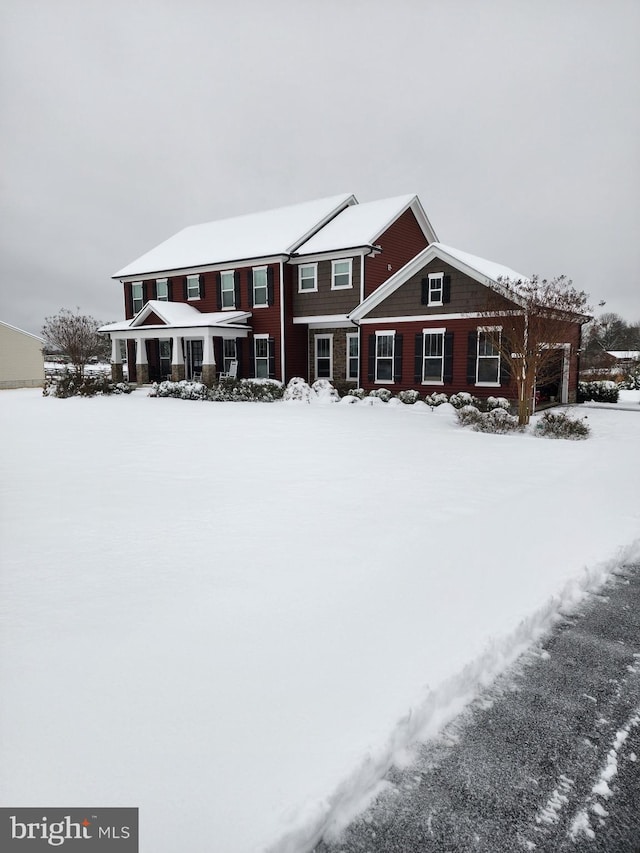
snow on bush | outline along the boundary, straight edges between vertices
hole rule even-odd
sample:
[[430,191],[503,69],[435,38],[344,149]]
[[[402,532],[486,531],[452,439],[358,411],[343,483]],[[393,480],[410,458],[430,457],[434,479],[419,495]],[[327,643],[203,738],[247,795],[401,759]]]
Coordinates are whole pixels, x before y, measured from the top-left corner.
[[447,394],[440,392],[435,392],[430,394],[425,397],[425,403],[433,408],[434,408],[449,402]]
[[488,411],[496,408],[500,408],[508,411],[510,406],[509,402],[506,398],[502,397],[497,397],[489,396],[485,402],[486,408]]
[[457,411],[458,420],[461,425],[470,427],[476,431],[490,433],[503,434],[512,432],[518,429],[518,418],[502,408],[494,408],[487,412],[481,412],[476,406],[470,405],[465,405]]
[[282,384],[274,380],[244,379],[239,380],[227,379],[210,389],[202,383],[185,380],[177,382],[166,381],[154,384],[149,392],[149,397],[169,397],[188,400],[199,400],[221,402],[271,402],[283,398]]
[[618,386],[612,381],[605,381],[578,382],[578,402],[584,402],[591,401],[595,402],[614,403],[618,403],[619,391]]
[[397,396],[397,397],[402,403],[411,405],[415,404],[419,397],[419,392],[415,390],[412,389],[404,391],[400,391]]
[[149,397],[168,397],[191,400],[207,400],[208,392],[207,386],[200,382],[193,382],[186,380],[182,380],[178,382],[164,381],[153,385],[149,392]]
[[64,399],[73,396],[86,396],[128,394],[133,390],[127,383],[114,383],[105,375],[85,376],[81,378],[72,372],[65,372],[61,377],[48,377],[43,390],[43,396],[49,396]]
[[626,390],[640,390],[640,364],[639,364],[629,370],[623,381],[618,384],[619,389]]
[[347,396],[351,396],[356,398],[360,400],[364,399],[367,395],[366,391],[361,388],[350,388],[347,392]]
[[337,390],[328,379],[318,379],[312,384],[311,389],[317,402],[328,403],[339,402],[340,398],[339,392]]
[[300,377],[293,377],[289,382],[283,394],[283,400],[286,402],[292,402],[309,403],[312,391],[308,383]]
[[378,398],[386,403],[391,399],[392,395],[391,391],[385,388],[381,388],[369,391],[369,396],[374,398]]
[[459,392],[450,396],[448,402],[457,409],[461,409],[467,406],[473,406],[477,408],[478,404],[480,401],[472,395],[467,392]]
[[536,424],[534,428],[534,434],[541,437],[578,440],[587,438],[590,433],[590,427],[585,423],[586,418],[579,419],[571,418],[568,414],[560,412],[556,413],[547,411]]

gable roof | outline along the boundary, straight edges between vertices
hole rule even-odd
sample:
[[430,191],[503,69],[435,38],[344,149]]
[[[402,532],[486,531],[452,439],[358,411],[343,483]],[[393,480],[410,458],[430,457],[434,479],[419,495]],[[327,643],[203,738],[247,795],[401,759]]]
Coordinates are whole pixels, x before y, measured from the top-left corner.
[[357,203],[354,194],[344,194],[260,212],[248,214],[187,227],[115,273],[112,278],[141,277],[223,263],[289,254],[343,209]]
[[295,250],[297,255],[308,255],[371,246],[392,223],[407,210],[411,208],[428,242],[437,242],[437,237],[416,195],[404,195],[355,205],[346,208]]
[[43,338],[7,323],[0,320],[0,325],[15,332],[17,332],[32,338],[41,343],[45,342]]
[[192,305],[185,303],[149,300],[134,318],[102,326],[98,331],[103,332],[123,331],[141,327],[145,329],[144,322],[151,314],[155,314],[165,326],[183,328],[228,326],[232,327],[245,326],[245,321],[251,317],[251,313],[242,311],[226,311],[202,313]]
[[517,297],[505,289],[500,283],[499,279],[528,281],[529,277],[505,266],[439,243],[434,242],[423,250],[379,287],[349,314],[349,319],[356,321],[362,318],[383,301],[423,267],[433,260],[437,258],[461,271],[482,284],[489,286],[512,301],[517,303]]

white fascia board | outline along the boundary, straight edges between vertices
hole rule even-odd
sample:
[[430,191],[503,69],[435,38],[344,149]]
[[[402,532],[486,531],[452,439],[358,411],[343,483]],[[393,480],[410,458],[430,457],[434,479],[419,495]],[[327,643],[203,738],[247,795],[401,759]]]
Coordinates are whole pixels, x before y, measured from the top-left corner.
[[361,257],[364,250],[368,250],[367,254],[371,254],[376,248],[370,244],[363,244],[363,245],[332,251],[307,255],[297,255],[289,259],[288,263],[291,265],[298,265],[326,260]]
[[301,237],[296,240],[292,245],[288,247],[288,251],[291,255],[300,246],[309,239],[326,225],[340,213],[348,207],[354,205],[358,204],[355,194],[351,194],[335,207],[332,211],[319,221]]
[[386,317],[364,318],[359,321],[359,325],[387,323],[432,322],[448,321],[466,319],[476,319],[494,317],[521,316],[523,312],[519,310],[514,311],[478,312],[471,312],[444,314],[420,315],[407,315],[391,317]]
[[245,326],[217,326],[219,325],[209,326],[203,324],[202,326],[173,326],[147,326],[120,330],[107,327],[102,327],[99,331],[119,339],[128,340],[142,339],[146,340],[160,338],[165,339],[173,337],[195,338],[202,337],[205,331],[213,332],[216,337],[228,338],[247,337],[251,329]]
[[20,328],[7,323],[0,320],[0,325],[1,325],[11,330],[33,338],[41,343],[45,343],[44,339],[32,333],[26,331]]
[[354,325],[344,313],[339,315],[326,315],[304,316],[293,317],[292,321],[294,325],[306,325],[318,327],[322,326],[341,327],[349,327]]
[[289,257],[286,253],[278,255],[250,258],[227,260],[207,265],[166,270],[159,270],[121,277],[117,275],[110,277],[123,283],[138,282],[170,277],[217,271],[228,271],[242,267],[251,267],[287,261]]
[[375,243],[384,232],[401,216],[409,209],[411,209],[422,231],[429,243],[439,242],[438,238],[417,195],[416,195],[398,212],[393,216],[377,234],[373,235],[370,242]]

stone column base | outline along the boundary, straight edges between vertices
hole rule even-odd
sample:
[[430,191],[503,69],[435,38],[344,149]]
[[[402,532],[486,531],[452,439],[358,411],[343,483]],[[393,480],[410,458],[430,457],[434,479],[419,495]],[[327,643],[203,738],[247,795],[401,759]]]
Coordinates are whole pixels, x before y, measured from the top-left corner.
[[136,368],[137,384],[149,384],[149,368],[148,364],[136,364]]
[[111,363],[111,375],[113,383],[121,383],[124,381],[123,370],[123,365],[120,363]]
[[184,364],[177,365],[173,364],[171,368],[171,381],[177,382],[181,381],[185,379],[185,368]]
[[216,365],[212,365],[202,364],[202,382],[209,387],[211,387],[215,384],[216,378]]

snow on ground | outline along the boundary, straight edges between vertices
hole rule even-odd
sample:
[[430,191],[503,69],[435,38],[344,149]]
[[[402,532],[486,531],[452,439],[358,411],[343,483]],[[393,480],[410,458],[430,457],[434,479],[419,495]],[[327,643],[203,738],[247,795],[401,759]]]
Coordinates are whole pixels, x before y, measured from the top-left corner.
[[457,426],[446,407],[433,413],[425,406],[226,404],[149,398],[140,390],[128,397],[57,400],[23,389],[0,394],[0,559],[1,805],[140,806],[142,850],[146,853],[284,851],[302,853],[326,830],[338,828],[371,794],[392,759],[405,760],[410,739],[431,735],[550,624],[556,610],[576,602],[622,557],[640,558],[640,506],[637,499],[640,419],[627,411],[589,409],[593,438],[576,442],[469,432]]

